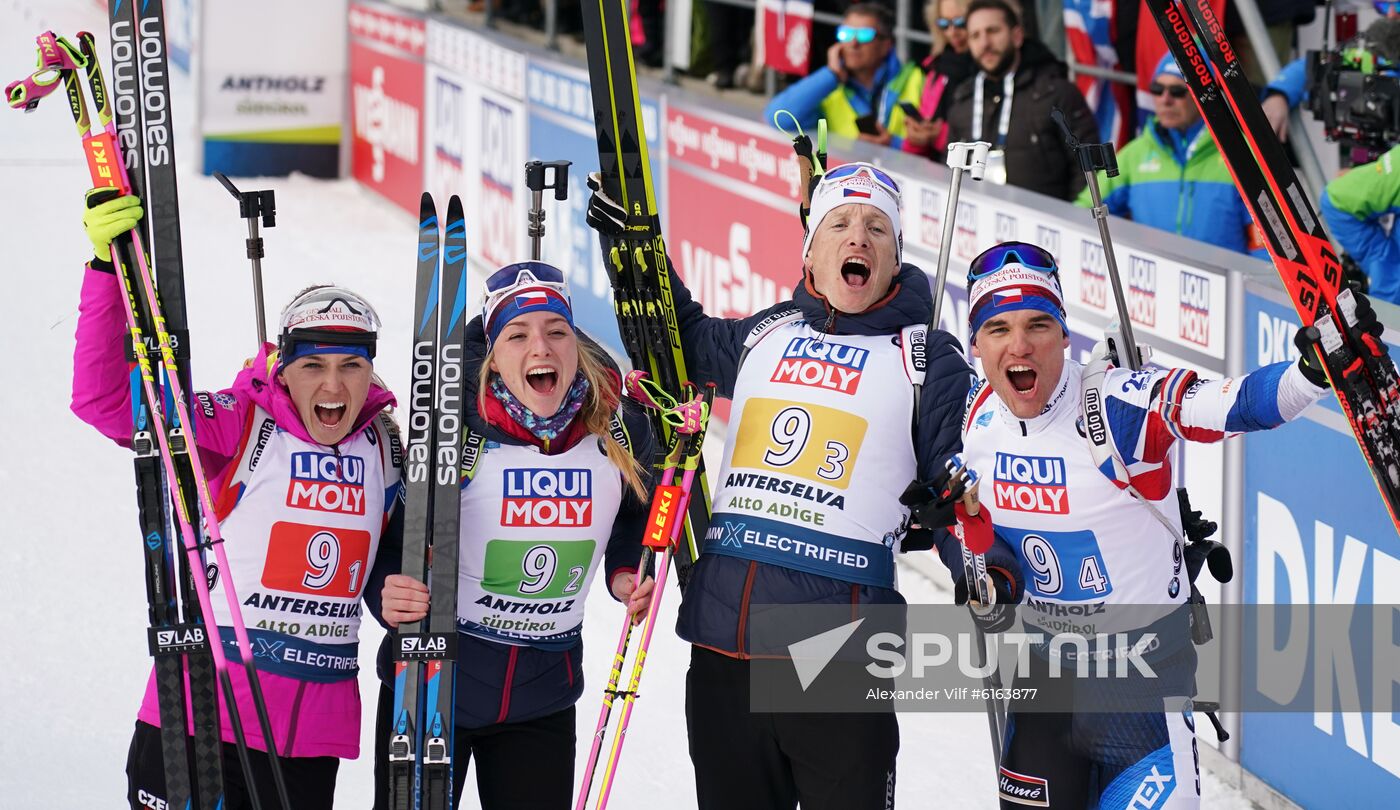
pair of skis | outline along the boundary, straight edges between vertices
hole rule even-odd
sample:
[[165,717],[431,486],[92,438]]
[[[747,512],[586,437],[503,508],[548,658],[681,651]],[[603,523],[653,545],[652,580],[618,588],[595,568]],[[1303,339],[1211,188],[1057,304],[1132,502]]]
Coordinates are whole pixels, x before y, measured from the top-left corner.
[[[632,368],[645,371],[672,399],[683,399],[689,377],[682,347],[652,178],[630,38],[627,0],[588,0],[583,5],[583,24],[604,192],[623,206],[628,214],[625,235],[616,240],[602,239],[604,261],[612,284],[620,335]],[[678,583],[684,588],[710,522],[710,499],[702,461],[698,461],[700,497],[691,499],[677,557]],[[661,448],[674,444],[676,431],[653,410],[653,429]],[[660,452],[653,466],[658,470],[664,469],[665,458]]]
[[[618,689],[635,623],[630,614],[625,616],[577,801],[574,810],[585,810],[615,699],[622,698],[623,708],[602,775],[596,808],[606,808],[616,773],[668,576],[669,565],[678,543],[701,463],[704,436],[713,399],[713,384],[700,391],[688,382],[685,387],[690,398],[680,403],[644,371],[633,369],[626,377],[627,393],[649,409],[671,429],[672,441],[664,452],[665,463],[653,497],[635,581],[640,585],[655,555],[660,554],[655,576],[655,586],[643,625],[640,644],[625,691]],[[676,471],[681,471],[681,484],[675,484]]]
[[1148,0],[1148,6],[1185,78],[1239,190],[1266,239],[1266,245],[1293,304],[1319,357],[1393,522],[1400,532],[1400,377],[1384,343],[1357,328],[1356,302],[1350,290],[1342,290],[1342,267],[1315,210],[1261,108],[1257,91],[1250,85],[1224,29],[1224,23],[1207,0]]
[[421,196],[411,366],[409,427],[404,471],[405,503],[402,573],[430,583],[430,608],[426,621],[401,623],[395,637],[394,694],[388,754],[390,807],[394,810],[445,810],[452,806],[453,711],[456,650],[456,611],[461,486],[480,452],[479,441],[464,428],[462,407],[466,290],[466,237],[462,203],[455,194],[449,201],[444,234],[430,193]]
[[[168,807],[192,807],[198,790],[199,807],[216,808],[223,800],[218,704],[211,685],[205,689],[204,666],[210,660],[225,697],[252,806],[261,808],[235,691],[221,638],[208,638],[213,615],[211,592],[222,570],[223,587],[282,808],[291,808],[247,633],[202,464],[194,447],[188,408],[187,341],[178,338],[171,321],[183,328],[183,280],[179,265],[178,222],[171,220],[176,202],[168,197],[166,203],[146,203],[153,212],[163,211],[166,219],[157,222],[158,243],[164,242],[170,266],[161,274],[182,304],[172,313],[162,304],[166,283],[158,289],[140,226],[112,240],[110,257],[120,285],[130,338],[133,435],[151,628],[149,645],[155,658]],[[39,70],[5,89],[10,105],[31,111],[62,82],[95,185],[123,195],[139,191],[132,181],[142,182],[139,166],[129,175],[125,157],[118,147],[119,131],[91,33],[81,32],[76,45],[47,31],[38,37]],[[167,530],[166,490],[185,553],[183,623],[171,592],[171,539]],[[163,22],[157,18],[113,20],[114,37],[120,24],[128,38],[128,59],[134,56],[137,22],[154,48],[142,50],[163,55]],[[183,659],[187,659],[196,723],[194,754],[198,771],[195,780],[188,771]],[[173,153],[167,140],[158,152],[173,197]],[[96,110],[96,132],[83,89],[84,76]],[[206,573],[203,554],[213,552],[218,565]],[[151,352],[154,347],[164,379],[158,382]],[[128,73],[125,91],[140,99]]]

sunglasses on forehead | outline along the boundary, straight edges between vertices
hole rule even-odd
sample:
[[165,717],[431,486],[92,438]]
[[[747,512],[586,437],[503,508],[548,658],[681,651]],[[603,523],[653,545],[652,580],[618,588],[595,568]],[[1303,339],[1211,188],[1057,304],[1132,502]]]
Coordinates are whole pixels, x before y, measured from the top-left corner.
[[864,174],[893,194],[897,200],[902,200],[902,195],[898,183],[889,175],[880,169],[868,164],[856,162],[844,164],[828,170],[823,177],[835,180]]
[[1148,88],[1149,93],[1155,97],[1163,95],[1164,93],[1175,99],[1185,99],[1190,93],[1189,88],[1185,85],[1167,85],[1157,82],[1152,82]]
[[836,37],[838,41],[844,43],[853,41],[860,44],[868,44],[878,38],[879,34],[874,27],[857,27],[846,25],[842,25],[837,28]]
[[946,30],[950,28],[966,29],[966,16],[959,16],[954,18],[939,17],[935,21],[936,26],[941,30]]
[[1400,0],[1390,0],[1386,2],[1374,2],[1373,5],[1378,14],[1386,16],[1393,12],[1400,12]]
[[977,257],[969,268],[967,280],[969,285],[1004,268],[1007,264],[1017,264],[1024,268],[1042,272],[1058,280],[1058,268],[1054,256],[1047,251],[1035,245],[1021,242],[1008,242],[990,248]]

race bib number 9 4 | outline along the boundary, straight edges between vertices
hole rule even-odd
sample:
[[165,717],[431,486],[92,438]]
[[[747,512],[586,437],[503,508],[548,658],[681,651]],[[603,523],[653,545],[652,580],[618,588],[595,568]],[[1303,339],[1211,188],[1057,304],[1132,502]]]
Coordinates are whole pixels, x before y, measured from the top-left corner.
[[1097,539],[1092,531],[1057,532],[1019,530],[998,526],[998,530],[1013,546],[1022,565],[1028,594],[1068,601],[1090,601],[1104,598],[1113,588]]
[[784,474],[840,489],[847,489],[868,425],[865,420],[848,412],[812,404],[795,405],[788,401],[765,398],[752,398],[747,401],[736,437],[732,463],[736,467],[756,468]]
[[593,560],[596,543],[592,540],[560,541],[528,541],[495,539],[487,542],[482,582],[483,590],[508,597],[534,599],[554,599],[574,597],[581,591]]
[[272,589],[324,597],[356,598],[360,596],[369,567],[368,558],[372,540],[368,531],[307,525],[282,521],[274,524],[270,533],[268,551],[261,580],[263,586]]

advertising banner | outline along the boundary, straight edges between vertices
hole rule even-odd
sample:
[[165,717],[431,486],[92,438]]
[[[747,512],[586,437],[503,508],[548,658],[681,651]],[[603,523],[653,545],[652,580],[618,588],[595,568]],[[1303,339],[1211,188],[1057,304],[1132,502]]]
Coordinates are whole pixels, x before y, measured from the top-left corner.
[[[203,30],[218,35],[202,36],[197,85],[199,89],[199,126],[203,141],[203,171],[245,176],[285,175],[297,171],[320,177],[338,177],[346,80],[345,45],[346,0],[311,0],[290,4],[273,0],[249,0],[240,4],[204,3],[200,14]],[[171,3],[187,12],[173,27],[179,29],[189,22],[190,3]]]
[[793,287],[801,281],[801,248],[803,235],[797,213],[801,182],[790,146],[769,131],[682,105],[672,105],[667,109],[666,146],[668,161],[668,245],[678,272],[710,316],[744,317],[790,297]]
[[422,147],[426,37],[426,27],[423,19],[388,5],[352,2],[349,7],[352,143],[352,174],[359,180],[416,216],[423,182]]
[[[1084,226],[1067,226],[1030,208],[979,194],[964,187],[959,199],[948,276],[948,289],[964,288],[968,264],[978,253],[999,242],[1025,241],[1040,245],[1057,257],[1068,310],[1073,314],[1078,311],[1092,319],[1116,319],[1116,312],[1099,235],[1086,211]],[[1171,351],[1173,346],[1221,361],[1225,355],[1225,278],[1124,244],[1115,242],[1119,270],[1137,340],[1152,345],[1154,351]],[[912,248],[932,257],[924,269],[935,271],[946,201],[946,182],[928,183],[895,173],[905,199],[903,231],[906,249]],[[944,326],[955,335],[962,334],[950,320],[952,312],[943,313]]]
[[[1358,449],[1331,395],[1301,418],[1274,431],[1250,434],[1245,440],[1245,559],[1235,569],[1243,572],[1245,601],[1260,604],[1385,605],[1380,615],[1357,609],[1350,633],[1322,632],[1309,621],[1291,621],[1282,626],[1246,628],[1245,650],[1257,651],[1258,667],[1271,673],[1270,684],[1262,687],[1255,667],[1244,667],[1244,700],[1269,700],[1285,706],[1302,697],[1326,699],[1393,695],[1400,670],[1387,665],[1388,674],[1377,674],[1368,662],[1400,654],[1394,636],[1382,621],[1400,601],[1400,543]],[[1241,764],[1302,806],[1389,807],[1400,773],[1400,725],[1391,711],[1343,712],[1323,708],[1309,712],[1245,714]],[[1246,300],[1246,356],[1251,368],[1298,357],[1292,340],[1299,321],[1290,306],[1250,293]],[[1279,673],[1292,668],[1295,687],[1280,690]]]

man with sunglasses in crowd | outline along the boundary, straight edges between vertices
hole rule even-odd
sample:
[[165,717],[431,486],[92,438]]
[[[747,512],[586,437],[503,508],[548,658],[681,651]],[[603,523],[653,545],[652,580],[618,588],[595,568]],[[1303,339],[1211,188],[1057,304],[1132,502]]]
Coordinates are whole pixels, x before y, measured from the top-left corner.
[[[682,345],[693,380],[716,382],[720,396],[732,399],[727,443],[716,481],[711,525],[679,606],[678,634],[693,645],[686,700],[689,741],[700,810],[756,808],[819,810],[882,810],[893,805],[898,723],[892,711],[864,713],[791,713],[750,711],[751,663],[755,658],[786,658],[789,648],[766,642],[754,627],[761,605],[837,606],[844,617],[866,605],[904,605],[895,585],[895,552],[934,543],[932,535],[908,545],[909,513],[898,497],[913,478],[932,479],[957,448],[957,433],[972,374],[955,339],[942,330],[919,342],[931,314],[931,292],[923,270],[901,262],[901,194],[895,180],[869,163],[833,167],[814,188],[793,298],[740,320],[707,316],[672,270],[671,281]],[[627,215],[590,180],[589,223],[609,237],[621,235]],[[953,522],[951,503],[925,512],[924,527],[948,526]],[[1015,582],[1015,558],[1003,543],[993,560]],[[921,394],[914,396],[915,346],[925,348]]]
[[906,115],[900,105],[904,103],[918,105],[923,83],[923,72],[916,63],[902,64],[894,52],[893,16],[885,6],[874,3],[858,3],[848,8],[836,33],[837,41],[829,48],[826,67],[818,69],[773,97],[765,108],[765,120],[771,123],[779,111],[791,113],[805,130],[815,131],[819,119],[825,118],[830,134],[869,141],[901,149],[906,131]]
[[967,11],[967,31],[973,59],[978,63],[979,72],[956,87],[948,110],[949,142],[986,141],[994,147],[988,159],[987,178],[1071,201],[1085,184],[1083,174],[1069,153],[1050,112],[1057,107],[1063,111],[1075,136],[1090,143],[1099,140],[1097,124],[1078,88],[1066,78],[1067,69],[1041,42],[1027,39],[1015,9],[1004,0],[972,0]]
[[[1070,342],[1056,258],[1038,246],[1009,241],[975,257],[969,271],[969,324],[974,356],[981,360],[984,379],[972,389],[963,423],[963,460],[984,479],[981,501],[998,539],[1008,543],[1019,559],[1025,594],[1018,613],[1026,631],[1048,640],[1069,632],[1089,641],[1083,648],[1031,642],[1028,672],[1018,670],[1015,686],[1039,691],[1010,705],[999,778],[1001,805],[1006,810],[1030,804],[1055,808],[1112,807],[1196,808],[1200,803],[1191,702],[1195,664],[1188,608],[1192,557],[1183,547],[1182,518],[1174,486],[1173,447],[1177,441],[1216,442],[1237,433],[1274,428],[1295,418],[1327,392],[1328,382],[1309,348],[1298,361],[1275,363],[1236,379],[1203,380],[1190,370],[1149,367],[1136,372],[1092,362],[1086,366],[1065,357]],[[991,633],[1010,630],[1015,616],[1003,607],[978,618]],[[1357,308],[1368,337],[1380,331],[1364,296]],[[957,540],[946,540],[940,552],[950,566],[961,565]],[[1096,633],[1121,634],[1112,645],[1094,639]],[[1143,662],[1154,674],[1149,677],[1129,660]]]
[[[1268,255],[1248,209],[1241,198],[1223,158],[1192,97],[1180,69],[1169,52],[1159,62],[1149,89],[1154,99],[1155,114],[1143,131],[1118,153],[1119,176],[1110,178],[1100,171],[1099,184],[1110,213],[1137,222],[1268,260]],[[1093,204],[1087,187],[1075,202],[1087,208]]]

